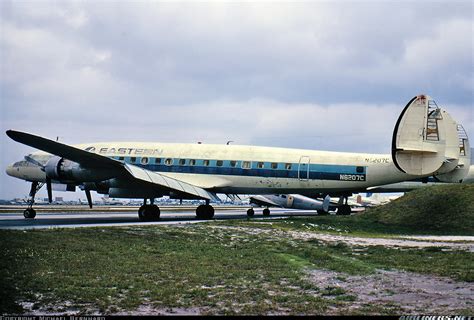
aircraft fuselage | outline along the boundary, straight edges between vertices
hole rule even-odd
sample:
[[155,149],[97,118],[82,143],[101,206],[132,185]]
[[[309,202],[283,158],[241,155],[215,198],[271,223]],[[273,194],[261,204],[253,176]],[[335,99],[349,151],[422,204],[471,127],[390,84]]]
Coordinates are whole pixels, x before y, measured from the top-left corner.
[[[76,145],[75,147],[168,176],[219,193],[245,194],[286,193],[314,194],[318,192],[327,193],[337,190],[361,190],[367,187],[407,180],[414,177],[399,171],[393,163],[390,154],[371,154],[335,152],[253,146],[190,144],[153,143],[114,142],[110,143],[96,143]],[[6,169],[9,175],[30,181],[46,181],[46,174],[40,168],[26,161],[21,161]],[[53,155],[40,151],[29,155],[44,165]],[[127,186],[115,185],[115,181],[108,181],[108,186],[114,188],[123,188]],[[114,197],[120,197],[120,195],[110,195]]]

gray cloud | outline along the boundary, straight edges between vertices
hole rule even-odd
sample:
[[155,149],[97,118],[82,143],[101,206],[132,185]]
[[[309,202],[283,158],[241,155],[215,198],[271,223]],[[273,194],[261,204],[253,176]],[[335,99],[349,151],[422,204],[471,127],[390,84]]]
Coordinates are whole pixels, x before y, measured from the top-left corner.
[[[133,140],[223,143],[232,139],[239,143],[359,152],[388,152],[392,128],[400,110],[412,96],[421,93],[430,94],[463,124],[471,136],[474,130],[472,105],[473,89],[473,6],[471,2],[457,1],[446,3],[434,1],[369,2],[361,1],[274,3],[208,3],[204,4],[156,2],[4,2],[0,3],[1,19],[1,123],[3,131],[12,128],[60,138],[69,143],[103,140]],[[4,135],[0,140],[2,151],[1,166],[20,158],[31,149],[15,144]],[[26,187],[4,188],[13,184],[13,179],[1,174],[0,197],[10,197]]]

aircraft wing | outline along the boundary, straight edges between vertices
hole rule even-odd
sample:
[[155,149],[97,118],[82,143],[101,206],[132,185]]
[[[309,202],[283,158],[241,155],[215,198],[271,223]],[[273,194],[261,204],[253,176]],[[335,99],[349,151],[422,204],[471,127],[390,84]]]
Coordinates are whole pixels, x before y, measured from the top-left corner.
[[6,131],[6,133],[11,139],[21,143],[58,156],[78,163],[85,167],[96,167],[111,166],[117,168],[121,167],[121,162],[116,160],[93,153],[80,149],[58,142],[54,141],[28,133],[11,130]]
[[108,168],[116,172],[115,177],[119,179],[135,180],[135,181],[147,184],[151,188],[158,187],[170,190],[187,195],[208,200],[220,201],[215,193],[206,190],[183,181],[165,176],[159,173],[144,169],[140,167],[128,164],[97,154],[93,153],[68,145],[31,134],[12,130],[8,130],[6,133],[9,137],[18,142],[78,163],[82,166],[90,168]]
[[266,197],[261,195],[257,195],[255,196],[251,196],[250,198],[250,202],[260,206],[283,207],[282,206],[272,201]]

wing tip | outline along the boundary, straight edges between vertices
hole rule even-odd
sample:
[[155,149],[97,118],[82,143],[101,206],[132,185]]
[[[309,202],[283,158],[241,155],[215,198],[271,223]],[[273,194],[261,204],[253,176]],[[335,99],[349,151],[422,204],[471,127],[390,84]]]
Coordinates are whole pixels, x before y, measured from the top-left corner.
[[20,132],[13,130],[9,129],[11,130],[7,130],[6,133],[7,136],[16,141],[16,136],[17,138],[18,133],[20,133]]

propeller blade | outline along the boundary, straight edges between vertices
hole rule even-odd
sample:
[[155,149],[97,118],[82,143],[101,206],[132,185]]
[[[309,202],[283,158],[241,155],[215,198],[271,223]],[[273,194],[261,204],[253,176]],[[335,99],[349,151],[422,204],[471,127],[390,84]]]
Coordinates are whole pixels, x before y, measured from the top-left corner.
[[89,207],[92,208],[92,203],[91,194],[89,189],[86,189],[84,190],[86,195]]
[[51,180],[50,178],[46,178],[46,184],[47,188],[48,198],[49,203],[52,203],[52,189]]

